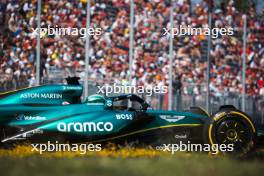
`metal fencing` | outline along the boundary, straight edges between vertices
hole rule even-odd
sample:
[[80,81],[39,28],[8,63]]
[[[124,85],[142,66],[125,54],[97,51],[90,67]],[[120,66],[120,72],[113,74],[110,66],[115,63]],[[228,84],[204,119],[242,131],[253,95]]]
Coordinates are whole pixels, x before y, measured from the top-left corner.
[[[206,109],[206,95],[204,92],[200,94],[186,94],[182,92],[178,91],[174,91],[172,95],[172,110],[181,111],[187,110],[192,106],[198,106]],[[264,128],[264,97],[257,97],[247,96],[245,101],[246,105],[246,113],[253,117],[256,124],[262,128]],[[232,105],[241,110],[242,108],[242,99],[241,95],[235,95],[237,94],[221,96],[210,95],[210,108],[211,106],[210,112],[212,113],[217,111],[221,105]],[[154,92],[151,96],[142,94],[143,95],[139,95],[146,100],[150,104],[153,109],[160,109],[167,110],[169,105],[169,98],[168,94],[154,94]],[[43,78],[43,84],[53,84],[51,83],[62,84],[64,81],[64,77],[73,75],[70,72],[66,73],[61,71],[54,68],[51,68],[49,71],[48,77]],[[104,80],[89,80],[88,85],[89,95],[97,94],[99,89],[98,86],[104,86],[107,82],[110,86],[112,84],[108,81]],[[14,85],[14,83],[18,83],[15,81],[11,81],[9,85],[13,84],[13,87],[2,87],[1,92],[13,89],[17,89],[22,88],[27,86],[18,84]],[[112,96],[116,94],[111,94],[108,96]],[[81,83],[83,83],[83,79],[81,79]]]

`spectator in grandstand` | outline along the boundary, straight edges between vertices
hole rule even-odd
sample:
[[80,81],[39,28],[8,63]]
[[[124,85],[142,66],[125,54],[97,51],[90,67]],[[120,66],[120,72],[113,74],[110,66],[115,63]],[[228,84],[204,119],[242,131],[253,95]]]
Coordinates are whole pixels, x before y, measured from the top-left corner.
[[[32,28],[36,28],[36,13],[37,1],[22,0],[20,1],[8,0],[0,5],[1,12],[0,17],[1,32],[0,59],[1,81],[5,89],[11,89],[35,84],[36,35],[32,33]],[[113,80],[117,82],[120,76],[127,81],[129,74],[128,70],[129,30],[129,1],[121,0],[109,1],[108,0],[92,1],[91,15],[92,14],[91,26],[103,28],[102,36],[95,36],[91,37],[90,63],[91,79]],[[153,1],[149,0],[143,1],[135,0],[135,32],[133,78],[133,83],[141,85],[168,85],[169,58],[168,53],[169,44],[167,36],[163,36],[163,28],[169,26],[170,1],[165,0]],[[234,7],[234,1],[230,1],[225,8],[216,8],[213,12],[213,27],[232,27],[235,31],[234,36],[220,36],[212,41],[211,59],[212,63],[211,72],[211,84],[212,94],[220,96],[224,95],[239,94],[242,90],[241,74],[242,56],[242,14]],[[184,94],[201,94],[205,91],[204,87],[206,70],[206,36],[200,35],[198,36],[179,36],[174,39],[174,46],[175,56],[173,60],[173,67],[174,75],[181,75],[180,77],[174,78]],[[85,40],[79,36],[61,36],[44,34],[41,40],[41,73],[43,77],[47,77],[50,69],[55,68],[69,74],[83,73],[85,53],[84,49]],[[263,34],[264,22],[257,16],[255,7],[250,7],[248,11],[248,26],[249,32],[247,38],[247,94],[254,96],[263,96],[264,40]],[[80,28],[85,27],[86,17],[86,1],[73,1],[69,0],[55,1],[43,0],[41,15],[41,26],[75,27]],[[194,27],[206,27],[208,19],[208,8],[205,2],[194,5],[188,0],[183,0],[177,2],[174,13],[175,27],[182,25],[190,25]]]

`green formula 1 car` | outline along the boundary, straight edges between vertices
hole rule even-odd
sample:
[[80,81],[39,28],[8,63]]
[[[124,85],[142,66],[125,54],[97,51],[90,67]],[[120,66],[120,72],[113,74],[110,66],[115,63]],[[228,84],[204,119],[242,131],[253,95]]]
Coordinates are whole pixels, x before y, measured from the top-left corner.
[[79,83],[77,78],[67,78],[68,85],[46,85],[9,92],[0,95],[0,135],[2,144],[26,141],[46,141],[50,140],[74,142],[82,142],[103,143],[107,142],[122,143],[131,143],[151,145],[156,145],[183,142],[188,142],[205,144],[233,144],[236,151],[249,150],[254,147],[258,136],[261,132],[258,132],[253,122],[249,116],[232,106],[222,106],[219,111],[211,115],[199,107],[192,107],[187,111],[179,112],[175,111],[155,110],[151,109],[148,104],[143,99],[136,95],[130,94],[111,97],[105,97],[98,95],[89,96],[85,101],[81,101],[81,97],[83,88]]

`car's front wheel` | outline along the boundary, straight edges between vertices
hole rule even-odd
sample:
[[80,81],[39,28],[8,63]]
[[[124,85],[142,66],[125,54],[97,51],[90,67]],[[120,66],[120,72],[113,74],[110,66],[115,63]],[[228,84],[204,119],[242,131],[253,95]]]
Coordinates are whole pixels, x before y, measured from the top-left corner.
[[207,119],[207,121],[204,126],[204,142],[213,146],[217,146],[219,152],[237,154],[245,154],[252,150],[255,144],[256,129],[253,122],[249,116],[242,112],[235,109],[231,109],[225,110],[225,109],[218,112],[211,117]]

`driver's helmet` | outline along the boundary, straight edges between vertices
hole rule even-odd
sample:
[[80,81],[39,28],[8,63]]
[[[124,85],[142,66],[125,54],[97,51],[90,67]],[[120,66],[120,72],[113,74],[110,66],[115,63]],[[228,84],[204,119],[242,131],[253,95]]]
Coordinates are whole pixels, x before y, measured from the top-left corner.
[[90,103],[104,103],[105,102],[105,98],[101,95],[95,94],[96,95],[92,95],[87,98],[87,102]]

